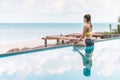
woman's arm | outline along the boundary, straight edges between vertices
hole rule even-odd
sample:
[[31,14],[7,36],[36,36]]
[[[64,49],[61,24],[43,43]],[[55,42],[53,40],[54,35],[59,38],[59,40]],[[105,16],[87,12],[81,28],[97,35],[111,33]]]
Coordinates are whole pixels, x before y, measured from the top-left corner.
[[81,41],[83,37],[84,39],[86,31],[86,26],[84,26],[82,34],[79,40]]

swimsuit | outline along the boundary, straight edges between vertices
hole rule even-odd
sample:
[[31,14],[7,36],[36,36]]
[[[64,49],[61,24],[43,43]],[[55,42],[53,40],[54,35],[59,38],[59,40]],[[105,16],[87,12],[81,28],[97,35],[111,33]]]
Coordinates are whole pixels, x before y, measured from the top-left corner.
[[89,36],[93,33],[91,32],[86,32],[86,35]]
[[94,46],[94,41],[90,39],[87,39],[85,40],[86,46]]

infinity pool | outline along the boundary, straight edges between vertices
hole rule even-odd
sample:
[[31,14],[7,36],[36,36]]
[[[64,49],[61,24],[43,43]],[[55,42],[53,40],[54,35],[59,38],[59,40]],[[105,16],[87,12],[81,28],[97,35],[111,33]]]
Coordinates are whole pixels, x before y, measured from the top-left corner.
[[[0,58],[0,80],[119,80],[120,78],[120,39],[115,39],[117,40],[111,40],[100,42],[95,43],[94,49],[92,57],[92,61],[91,74],[89,77],[87,77],[83,75],[83,71],[84,67],[82,58],[78,51],[75,51],[73,46],[66,47],[62,48],[47,50],[43,51],[35,52],[31,54],[27,54],[12,56],[8,57]],[[79,51],[84,54],[85,54],[84,47],[78,47]]]

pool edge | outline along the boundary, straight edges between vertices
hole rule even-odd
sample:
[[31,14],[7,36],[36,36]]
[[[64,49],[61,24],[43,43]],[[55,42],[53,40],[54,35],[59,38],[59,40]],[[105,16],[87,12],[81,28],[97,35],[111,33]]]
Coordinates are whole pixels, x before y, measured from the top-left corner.
[[[69,44],[67,45],[62,45],[49,47],[39,48],[41,49],[35,49],[24,51],[17,52],[11,53],[6,53],[0,54],[0,58],[2,58],[6,57],[19,55],[26,54],[34,52],[43,51],[55,49],[67,47],[69,47],[73,46],[73,44]],[[120,37],[116,37],[118,38],[109,38],[101,40],[99,40],[93,41],[96,43],[105,41],[112,40],[120,39]]]

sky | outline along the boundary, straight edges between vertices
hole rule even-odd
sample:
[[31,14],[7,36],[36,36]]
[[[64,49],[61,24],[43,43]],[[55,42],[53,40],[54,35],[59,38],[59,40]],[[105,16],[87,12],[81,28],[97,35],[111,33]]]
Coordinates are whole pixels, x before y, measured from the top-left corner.
[[84,14],[88,14],[88,13],[92,15],[92,22],[97,22],[101,23],[106,22],[116,22],[117,20],[117,18],[120,14],[120,9],[117,9],[120,7],[119,2],[120,4],[120,0],[0,0],[0,23],[40,23],[53,22],[51,23],[57,22],[55,23],[63,22],[68,23],[68,22],[72,23],[83,22],[83,18]]

